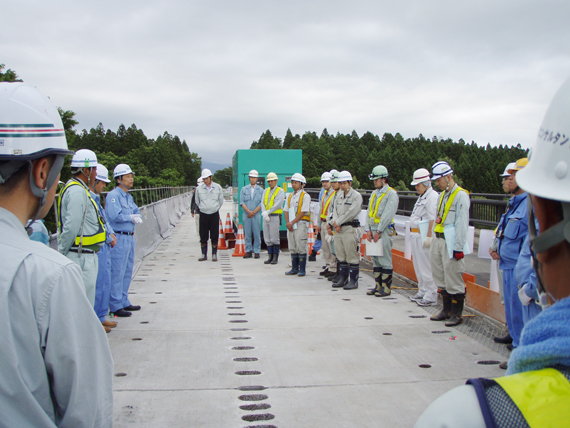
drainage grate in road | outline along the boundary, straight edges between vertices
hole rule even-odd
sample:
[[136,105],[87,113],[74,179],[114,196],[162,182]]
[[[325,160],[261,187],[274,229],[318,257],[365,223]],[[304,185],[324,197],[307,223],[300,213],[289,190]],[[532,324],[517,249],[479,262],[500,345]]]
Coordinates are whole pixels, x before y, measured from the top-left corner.
[[246,357],[242,358],[234,358],[233,360],[237,362],[249,362],[258,361],[258,358],[254,357]]
[[245,320],[231,320],[228,322],[233,323],[246,323],[249,321]]
[[234,328],[230,329],[230,331],[248,331],[251,329],[247,328]]
[[422,368],[430,368],[433,367],[429,364],[420,364],[419,367]]
[[262,373],[261,371],[251,370],[246,370],[242,371],[239,371],[235,372],[236,375],[241,376],[252,376],[261,375]]
[[237,283],[235,282],[224,282],[223,285],[237,285]]
[[228,313],[229,316],[244,316],[247,314],[243,313]]
[[500,362],[495,360],[481,360],[483,361],[478,361],[477,364],[484,365],[495,365],[500,364]]
[[227,309],[242,309],[245,307],[241,306],[231,306],[227,307]]
[[244,405],[240,406],[240,409],[243,410],[248,411],[265,410],[271,408],[271,405],[270,405],[266,403],[263,403],[259,404],[254,404]]
[[225,281],[235,281],[235,278],[231,277],[222,277],[222,280]]
[[233,347],[232,350],[252,350],[256,348],[252,346],[239,346],[237,347]]
[[262,421],[271,420],[275,418],[275,416],[267,413],[268,414],[258,414],[246,415],[242,416],[242,420],[249,421],[247,422]]
[[268,388],[263,386],[257,385],[252,385],[248,386],[241,386],[237,388],[238,390],[243,391],[258,391],[267,389]]
[[426,315],[411,315],[408,317],[413,318],[425,318],[428,316]]
[[242,301],[226,301],[227,304],[240,303],[242,303]]
[[123,377],[127,376],[127,374],[122,372],[118,372],[120,373],[115,373],[115,375],[113,376],[118,377]]
[[249,340],[253,338],[250,337],[232,337],[231,340]]
[[440,334],[451,333],[451,331],[449,330],[435,330],[437,331],[433,331],[430,333],[436,334]]
[[240,292],[236,291],[225,291],[225,294],[237,294]]
[[244,401],[262,401],[268,399],[268,396],[264,394],[249,394],[247,395],[242,395],[238,397],[239,400]]

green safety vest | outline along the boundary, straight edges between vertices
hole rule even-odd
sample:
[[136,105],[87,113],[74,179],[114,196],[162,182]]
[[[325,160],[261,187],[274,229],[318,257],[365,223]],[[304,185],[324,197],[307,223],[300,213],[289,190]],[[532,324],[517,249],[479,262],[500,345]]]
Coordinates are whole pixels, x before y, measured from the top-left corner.
[[[265,190],[264,203],[266,211],[272,208],[273,207],[275,198],[277,195],[281,190],[280,186],[276,186],[272,196],[270,200],[269,199],[269,194],[271,190],[271,188],[269,188]],[[278,209],[273,212],[275,214],[282,214],[283,210],[282,209]]]
[[80,247],[102,244],[106,243],[106,230],[103,221],[96,203],[91,196],[86,188],[76,181],[70,181],[62,190],[59,195],[57,207],[58,207],[58,219],[60,234],[62,229],[61,203],[65,192],[68,188],[74,185],[82,187],[85,191],[89,200],[93,205],[97,214],[99,225],[98,231],[92,235],[77,236],[74,242],[75,246]]

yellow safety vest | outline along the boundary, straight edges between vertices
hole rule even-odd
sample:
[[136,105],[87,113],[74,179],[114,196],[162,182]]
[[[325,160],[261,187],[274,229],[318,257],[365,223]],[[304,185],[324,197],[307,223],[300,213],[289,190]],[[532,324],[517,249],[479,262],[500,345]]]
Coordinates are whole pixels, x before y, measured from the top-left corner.
[[535,428],[559,427],[566,426],[570,420],[570,383],[562,373],[552,368],[546,368],[536,371],[525,372],[494,379],[509,396],[521,412],[530,427]]
[[324,194],[321,200],[321,212],[320,216],[321,220],[326,220],[326,214],[328,210],[330,204],[336,192],[334,189],[329,195]]
[[99,225],[98,231],[92,235],[76,236],[74,243],[77,247],[90,246],[100,244],[104,244],[106,241],[106,230],[103,221],[96,203],[91,196],[86,188],[76,181],[70,181],[62,190],[59,195],[58,202],[58,215],[59,229],[61,234],[62,229],[61,202],[65,192],[70,186],[76,185],[82,187],[85,191],[89,200],[93,205],[97,214]]
[[[443,225],[448,214],[451,206],[456,196],[459,191],[464,191],[469,194],[464,188],[463,190],[460,186],[456,186],[458,187],[452,192],[447,201],[444,208],[444,213],[441,218],[441,222],[436,224],[434,230],[435,232],[442,233],[444,232],[444,227]],[[437,213],[439,215],[445,192],[441,192],[439,200],[438,208]]]
[[[275,198],[277,195],[281,190],[280,186],[276,186],[273,194],[270,200],[268,201],[271,188],[269,188],[265,190],[264,203],[266,211],[272,208],[273,207]],[[280,214],[284,213],[282,209],[278,209],[273,212],[273,214]]]
[[388,193],[390,190],[394,190],[390,187],[388,187],[387,191],[380,196],[376,202],[375,204],[374,201],[376,197],[376,193],[373,193],[370,198],[368,212],[369,218],[374,218],[374,223],[380,223],[381,219],[376,217],[379,207],[380,204],[383,199]]
[[[302,204],[305,192],[306,191],[301,191],[301,193],[298,205],[297,214],[298,216],[301,211]],[[306,215],[301,218],[301,220],[311,221],[310,215],[310,211],[307,211]],[[293,194],[293,193],[289,195],[288,201],[288,205],[290,208],[291,201]],[[294,219],[289,219],[289,221],[293,220]]]

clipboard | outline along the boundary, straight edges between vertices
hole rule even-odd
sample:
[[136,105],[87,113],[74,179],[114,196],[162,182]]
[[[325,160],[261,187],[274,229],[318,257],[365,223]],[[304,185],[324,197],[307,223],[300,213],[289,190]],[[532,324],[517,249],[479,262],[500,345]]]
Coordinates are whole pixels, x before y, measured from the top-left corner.
[[430,220],[422,220],[420,221],[419,222],[419,227],[422,244],[425,240],[427,236],[429,227]]
[[[450,260],[453,257],[453,253],[454,249],[456,232],[455,229],[455,225],[449,225],[444,227],[444,234],[447,247]],[[467,240],[464,245],[463,250],[464,255],[472,254],[469,247]]]
[[383,237],[382,237],[375,243],[372,239],[372,241],[365,240],[366,250],[366,254],[367,256],[371,256],[382,257],[383,255],[383,251],[384,247],[383,242]]

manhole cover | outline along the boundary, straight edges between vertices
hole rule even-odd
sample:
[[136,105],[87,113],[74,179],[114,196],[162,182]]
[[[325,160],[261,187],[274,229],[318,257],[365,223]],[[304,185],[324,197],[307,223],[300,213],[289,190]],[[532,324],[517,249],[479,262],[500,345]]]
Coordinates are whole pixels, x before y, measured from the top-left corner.
[[242,358],[234,358],[233,360],[237,362],[247,362],[258,361],[258,358],[254,357],[246,357]]
[[250,376],[261,375],[262,373],[263,372],[252,370],[245,370],[243,371],[239,371],[235,372],[236,375],[241,376]]
[[435,330],[437,331],[433,331],[430,333],[437,334],[442,334],[451,333],[451,331],[449,330]]
[[249,422],[258,421],[262,421],[271,420],[275,418],[275,416],[271,414],[253,414],[249,415],[246,415],[242,416],[242,420],[249,421]]
[[267,389],[268,388],[263,386],[257,385],[251,385],[247,386],[241,386],[237,388],[238,390],[243,391],[258,391]]
[[249,340],[252,338],[250,337],[232,337],[231,340]]
[[425,318],[428,316],[424,315],[411,315],[408,317],[413,318]]
[[233,347],[232,350],[252,350],[256,348],[252,346],[239,346],[237,347]]
[[118,377],[123,377],[128,375],[126,373],[118,372],[120,373],[115,373],[115,376]]
[[231,320],[228,322],[233,323],[246,323],[249,321],[245,320]]
[[433,367],[429,364],[420,364],[419,367],[422,368],[430,368]]
[[500,362],[495,360],[481,360],[483,361],[478,361],[477,364],[486,365],[495,365],[500,364]]
[[259,404],[254,404],[244,405],[240,406],[240,409],[247,411],[250,411],[263,410],[271,408],[271,405],[270,405],[266,403],[263,403]]
[[247,395],[242,395],[238,397],[239,400],[244,401],[262,401],[268,399],[268,396],[264,394],[249,394]]

